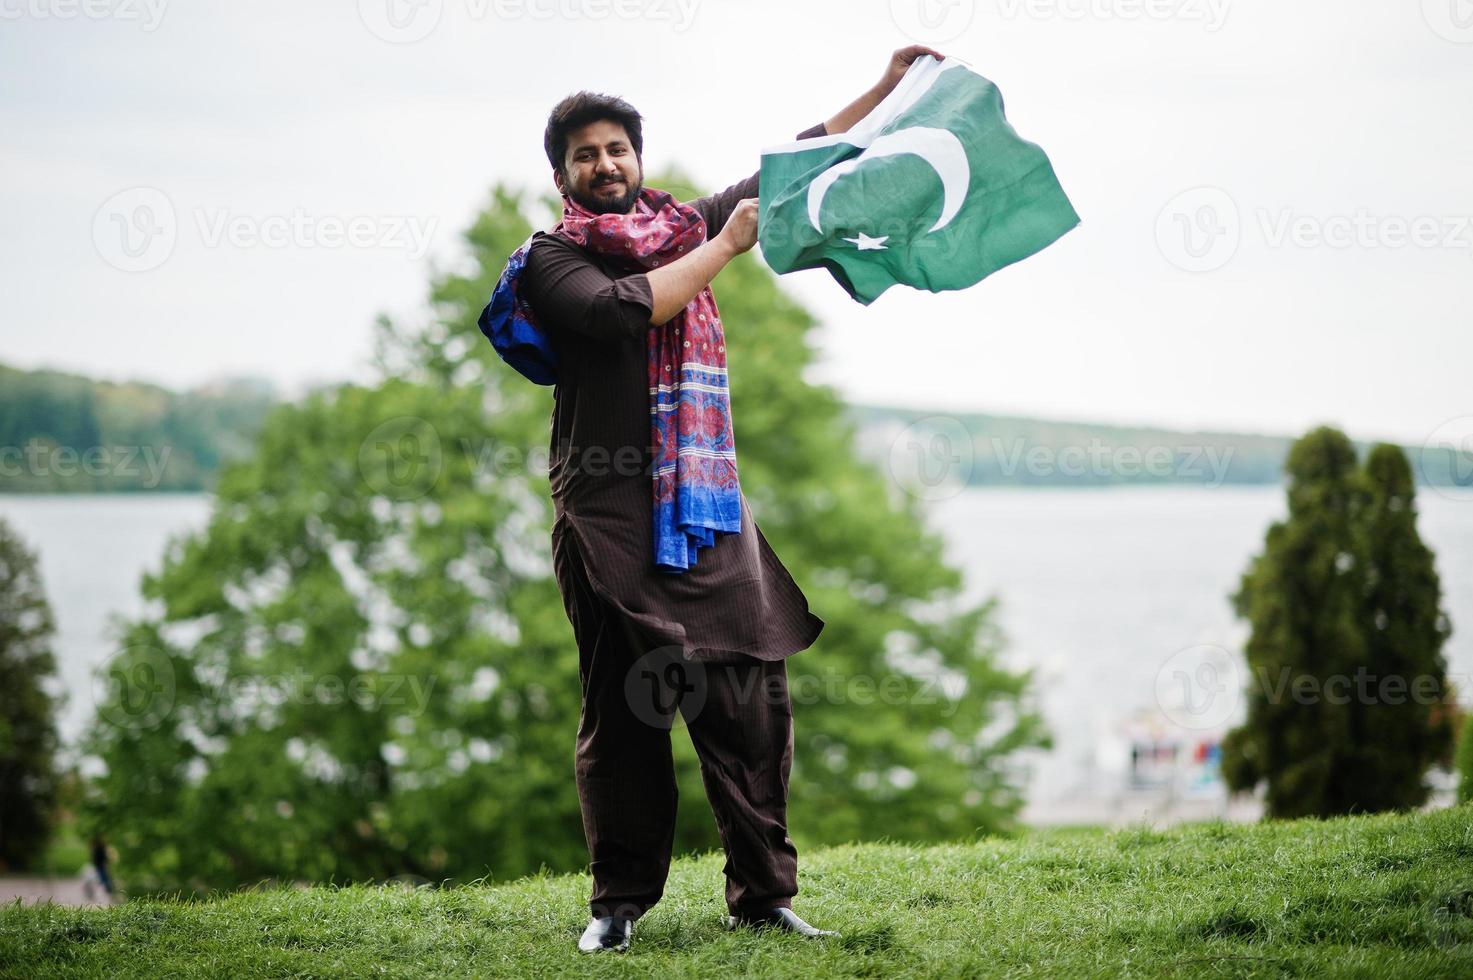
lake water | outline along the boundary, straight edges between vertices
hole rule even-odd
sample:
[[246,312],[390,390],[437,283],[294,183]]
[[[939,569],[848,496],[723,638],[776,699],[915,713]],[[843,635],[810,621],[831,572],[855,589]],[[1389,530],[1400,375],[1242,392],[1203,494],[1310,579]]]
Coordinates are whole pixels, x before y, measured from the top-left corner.
[[[1229,674],[1200,674],[1215,649],[1238,654],[1247,626],[1234,620],[1228,598],[1251,555],[1259,551],[1267,525],[1286,511],[1281,487],[1183,487],[969,490],[931,504],[930,520],[947,541],[948,555],[966,573],[969,599],[997,595],[1009,666],[1036,668],[1041,709],[1056,739],[1053,751],[1025,755],[1031,816],[1037,822],[1100,799],[1117,797],[1132,775],[1144,778],[1161,758],[1141,746],[1164,745],[1188,761],[1243,715],[1235,685],[1206,708],[1184,716],[1168,694],[1180,687],[1189,698]],[[69,699],[60,720],[64,738],[76,738],[94,709],[92,671],[114,648],[107,630],[111,615],[136,616],[145,608],[138,589],[142,572],[158,568],[169,537],[204,527],[210,511],[208,495],[0,496],[0,512],[40,555],[42,576],[59,627],[55,645]],[[1456,630],[1444,652],[1466,703],[1473,673],[1473,505],[1424,489],[1419,494],[1420,530],[1437,555],[1445,602]]]

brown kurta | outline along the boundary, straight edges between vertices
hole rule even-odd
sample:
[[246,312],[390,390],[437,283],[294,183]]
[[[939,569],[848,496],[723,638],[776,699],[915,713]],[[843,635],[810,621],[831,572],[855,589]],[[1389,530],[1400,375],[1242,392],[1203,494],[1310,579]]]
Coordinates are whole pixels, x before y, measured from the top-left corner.
[[[758,528],[742,494],[742,529],[740,534],[718,534],[714,545],[699,550],[694,566],[679,575],[656,570],[653,560],[652,448],[646,338],[652,306],[651,286],[643,270],[540,232],[529,250],[521,287],[559,354],[559,379],[551,422],[550,479],[555,511],[552,540],[556,577],[566,596],[572,587],[569,562],[577,562],[595,592],[621,613],[650,646],[679,645],[686,656],[709,662],[736,662],[748,657],[776,661],[811,646],[824,626]],[[741,199],[758,196],[758,173],[718,193],[689,203],[703,214],[709,240],[718,233]],[[826,134],[822,123],[799,134],[798,139]],[[741,457],[739,427],[733,418],[739,477]]]

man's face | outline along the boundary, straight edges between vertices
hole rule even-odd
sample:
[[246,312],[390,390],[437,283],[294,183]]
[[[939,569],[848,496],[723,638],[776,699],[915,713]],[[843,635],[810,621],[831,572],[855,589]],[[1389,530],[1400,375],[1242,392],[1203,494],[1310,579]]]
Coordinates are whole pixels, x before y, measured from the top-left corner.
[[628,214],[632,211],[642,187],[642,168],[622,124],[600,119],[569,134],[563,171],[553,174],[558,190],[592,213]]

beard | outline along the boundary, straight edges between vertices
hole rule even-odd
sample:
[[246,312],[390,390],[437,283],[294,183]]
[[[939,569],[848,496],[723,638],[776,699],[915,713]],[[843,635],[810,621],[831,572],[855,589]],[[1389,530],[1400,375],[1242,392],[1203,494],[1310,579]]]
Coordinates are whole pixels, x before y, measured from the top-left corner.
[[[590,194],[585,194],[569,189],[569,197],[582,208],[594,214],[628,214],[642,190],[642,174],[630,185],[626,183],[626,193],[612,196],[600,192],[599,188],[605,185],[595,184],[590,187]],[[623,179],[616,177],[615,181]]]

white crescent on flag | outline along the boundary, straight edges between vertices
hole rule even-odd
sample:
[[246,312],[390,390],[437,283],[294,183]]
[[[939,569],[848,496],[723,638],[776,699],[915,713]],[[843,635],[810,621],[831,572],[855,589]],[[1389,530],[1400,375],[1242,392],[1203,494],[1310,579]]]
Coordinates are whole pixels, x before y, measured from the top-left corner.
[[835,182],[867,161],[887,156],[909,153],[920,157],[933,167],[942,183],[944,197],[940,217],[927,232],[935,232],[949,223],[959,210],[966,196],[970,180],[970,170],[964,147],[956,135],[948,130],[934,127],[910,127],[877,137],[864,149],[860,156],[840,162],[822,173],[811,182],[807,196],[808,217],[815,230],[820,230],[819,217],[824,195]]

